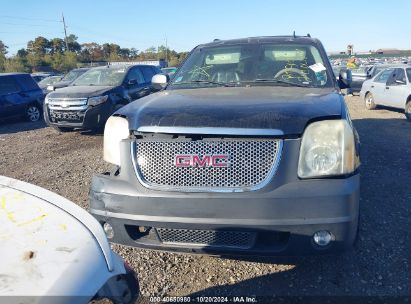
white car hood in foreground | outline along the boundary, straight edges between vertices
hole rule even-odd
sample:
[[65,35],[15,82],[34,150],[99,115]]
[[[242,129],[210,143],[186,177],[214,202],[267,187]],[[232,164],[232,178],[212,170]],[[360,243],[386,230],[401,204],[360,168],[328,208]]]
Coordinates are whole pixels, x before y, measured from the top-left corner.
[[[73,203],[53,193],[38,187],[23,182],[0,176],[0,296],[58,296],[61,303],[71,302],[70,297],[84,296],[90,298],[102,287],[109,278],[125,271],[122,261],[111,251],[103,230],[97,221],[87,212]],[[35,298],[39,302],[44,302],[44,299]]]

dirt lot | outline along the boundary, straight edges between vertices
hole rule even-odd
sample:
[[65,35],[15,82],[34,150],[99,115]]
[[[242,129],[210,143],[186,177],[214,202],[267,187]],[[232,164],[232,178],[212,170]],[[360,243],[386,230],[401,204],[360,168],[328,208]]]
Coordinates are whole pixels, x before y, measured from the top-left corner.
[[[359,97],[348,97],[347,101],[354,124],[359,132],[362,144],[362,157],[361,224],[359,241],[353,250],[342,255],[331,257],[312,257],[290,260],[261,260],[254,262],[203,256],[193,256],[147,251],[115,246],[115,250],[138,272],[142,291],[144,295],[297,295],[411,295],[410,273],[411,269],[411,123],[407,122],[402,113],[381,109],[366,112]],[[88,133],[59,133],[41,123],[36,124],[19,122],[0,125],[0,174],[29,182],[59,193],[86,209],[89,184],[93,173],[105,171],[108,167],[102,160],[102,136]]]

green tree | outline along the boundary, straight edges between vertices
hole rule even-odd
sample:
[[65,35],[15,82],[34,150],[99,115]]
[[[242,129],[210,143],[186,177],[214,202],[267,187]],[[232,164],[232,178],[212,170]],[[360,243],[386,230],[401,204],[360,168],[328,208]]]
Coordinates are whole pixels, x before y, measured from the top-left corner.
[[109,61],[117,61],[121,59],[120,56],[120,49],[121,49],[119,45],[112,43],[109,45],[110,49]]
[[92,43],[85,43],[81,45],[82,49],[81,53],[80,53],[82,61],[90,62],[95,61],[103,61],[104,59],[104,55],[103,51],[102,46],[94,42],[90,42]]
[[50,40],[50,54],[62,54],[65,48],[65,43],[63,39],[59,38],[54,38]]
[[26,59],[25,58],[27,57],[28,53],[26,49],[22,48],[23,49],[19,49],[17,52],[17,57],[22,58]]
[[78,53],[81,51],[81,46],[77,41],[78,37],[76,35],[72,34],[71,34],[68,36],[67,37],[68,51]]
[[139,52],[140,51],[134,48],[131,48],[130,51],[129,55],[130,59],[136,59],[138,55]]
[[63,61],[61,70],[66,72],[72,69],[77,67],[77,54],[74,52],[65,52],[63,56]]
[[61,71],[63,71],[65,67],[64,62],[64,55],[60,53],[57,53],[52,56],[52,58],[51,67],[56,70]]
[[102,46],[102,50],[104,59],[107,60],[110,56],[111,52],[111,48],[109,43],[104,43]]
[[130,49],[126,48],[120,48],[118,53],[121,58],[121,59],[125,60],[129,60],[130,58]]
[[28,72],[30,71],[26,68],[22,59],[18,57],[13,57],[15,58],[10,58],[6,60],[4,67],[4,71],[7,72]]
[[140,59],[143,60],[157,60],[158,58],[157,51],[155,47],[153,46],[147,49],[143,52],[139,54]]
[[33,53],[29,53],[26,58],[27,58],[27,64],[31,71],[36,71],[37,67],[41,66],[42,64],[42,57],[38,55]]
[[6,57],[5,56],[7,53],[7,48],[8,48],[0,39],[0,72],[4,72],[5,70]]
[[7,47],[0,39],[0,72],[9,71],[38,71],[40,67],[48,66],[58,71],[67,71],[77,66],[79,62],[111,61],[144,60],[151,60],[168,59],[170,66],[178,66],[186,57],[189,52],[177,52],[162,45],[157,48],[153,46],[141,52],[135,48],[123,48],[119,45],[115,43],[105,43],[101,45],[95,42],[85,43],[81,45],[77,42],[78,37],[72,34],[67,37],[67,42],[69,45],[68,51],[66,48],[66,42],[60,38],[53,38],[49,40],[41,36],[37,37],[33,40],[28,41],[26,50],[25,48],[18,50],[16,55],[10,58],[6,58],[7,51]]
[[35,54],[39,56],[42,56],[49,52],[49,48],[50,42],[45,38],[41,36],[37,36],[34,41],[29,41],[27,45],[27,51],[32,54]]
[[8,48],[9,47],[5,45],[1,39],[0,41],[0,55],[1,55],[5,56],[8,52],[7,50]]

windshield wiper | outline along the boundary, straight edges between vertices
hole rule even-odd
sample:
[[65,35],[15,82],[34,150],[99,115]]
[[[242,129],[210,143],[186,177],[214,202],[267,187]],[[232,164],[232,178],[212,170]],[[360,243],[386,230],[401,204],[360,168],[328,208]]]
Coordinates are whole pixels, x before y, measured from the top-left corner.
[[253,81],[246,81],[244,82],[259,83],[273,83],[286,84],[291,86],[304,87],[311,87],[309,84],[297,83],[294,82],[277,79],[256,79]]
[[214,84],[227,87],[231,87],[236,86],[237,83],[233,82],[232,83],[222,82],[207,80],[193,80],[186,83],[201,83],[210,84]]

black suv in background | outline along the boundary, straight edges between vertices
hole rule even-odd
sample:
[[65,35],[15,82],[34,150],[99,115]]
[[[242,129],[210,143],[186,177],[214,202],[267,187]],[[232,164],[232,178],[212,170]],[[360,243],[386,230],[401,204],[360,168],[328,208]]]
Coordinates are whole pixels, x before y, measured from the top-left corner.
[[151,80],[152,76],[161,72],[157,67],[148,65],[108,65],[108,66],[92,68],[72,82],[68,87],[49,93],[45,99],[44,116],[46,123],[60,131],[69,131],[76,128],[85,130],[97,129],[101,129],[104,125],[109,116],[124,105],[132,101],[148,95],[152,92],[151,85]]
[[15,117],[24,117],[31,121],[38,121],[41,115],[43,102],[44,98],[44,94],[30,74],[20,73],[0,73],[0,119]]

